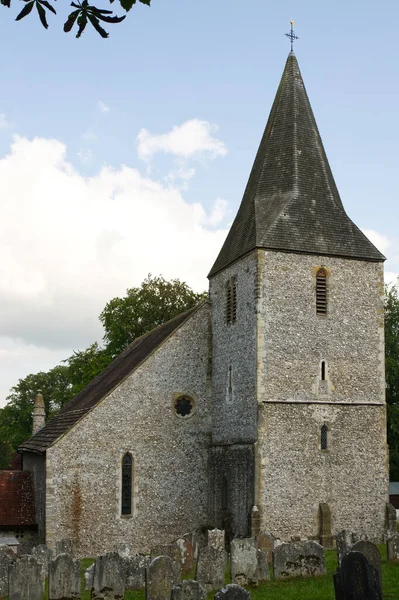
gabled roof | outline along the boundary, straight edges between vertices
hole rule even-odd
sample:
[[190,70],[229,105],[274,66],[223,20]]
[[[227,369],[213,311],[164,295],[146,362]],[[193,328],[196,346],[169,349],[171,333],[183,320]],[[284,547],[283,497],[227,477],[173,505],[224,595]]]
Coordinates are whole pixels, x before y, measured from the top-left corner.
[[288,57],[282,77],[238,212],[218,257],[210,272],[211,276],[254,249],[261,248],[283,251],[339,256],[380,262],[385,258],[350,219],[345,212],[328,162],[295,55],[292,51]]
[[0,527],[6,527],[28,526],[36,524],[35,507],[35,502],[32,473],[23,471],[4,470],[6,471],[0,471]]
[[33,436],[19,447],[19,451],[26,451],[40,453],[44,453],[55,441],[69,430],[132,372],[139,366],[172,334],[188,320],[193,313],[206,303],[205,301],[152,330],[148,333],[135,340],[116,358],[89,384],[76,396],[47,424]]

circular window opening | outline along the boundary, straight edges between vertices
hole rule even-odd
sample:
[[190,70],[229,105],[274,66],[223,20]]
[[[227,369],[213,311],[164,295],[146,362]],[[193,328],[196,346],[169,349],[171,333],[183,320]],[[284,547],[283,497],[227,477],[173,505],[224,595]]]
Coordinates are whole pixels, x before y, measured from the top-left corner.
[[174,403],[174,406],[176,414],[181,417],[187,417],[193,414],[195,405],[194,400],[190,397],[186,395],[182,395],[177,397]]

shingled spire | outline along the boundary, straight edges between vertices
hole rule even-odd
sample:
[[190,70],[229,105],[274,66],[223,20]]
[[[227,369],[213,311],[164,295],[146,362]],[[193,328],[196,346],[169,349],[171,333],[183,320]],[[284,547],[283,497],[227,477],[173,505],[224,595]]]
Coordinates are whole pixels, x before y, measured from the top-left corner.
[[210,272],[212,276],[233,262],[256,248],[345,257],[381,262],[385,258],[350,219],[345,212],[326,156],[294,52],[290,52],[239,210],[217,259]]

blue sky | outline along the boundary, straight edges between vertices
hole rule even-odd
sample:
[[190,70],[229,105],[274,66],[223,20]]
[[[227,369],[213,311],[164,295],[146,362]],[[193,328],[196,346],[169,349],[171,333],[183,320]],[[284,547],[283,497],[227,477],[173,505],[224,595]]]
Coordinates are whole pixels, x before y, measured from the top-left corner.
[[398,199],[399,80],[395,31],[399,15],[398,1],[348,1],[184,0],[153,0],[153,7],[135,6],[123,24],[106,27],[111,37],[105,41],[88,28],[81,39],[62,33],[62,18],[70,10],[65,0],[57,0],[58,17],[49,16],[50,30],[44,31],[34,13],[19,23],[12,21],[23,5],[14,1],[11,9],[0,7],[0,37],[3,49],[0,85],[0,220],[3,260],[0,288],[0,406],[12,385],[29,373],[47,369],[102,336],[97,317],[107,300],[138,284],[149,271],[183,279],[199,290],[206,287],[206,276],[240,201],[290,46],[283,34],[289,30],[289,18],[294,18],[299,39],[295,51],[326,150],[346,211],[387,256],[386,270],[392,274],[399,272]]

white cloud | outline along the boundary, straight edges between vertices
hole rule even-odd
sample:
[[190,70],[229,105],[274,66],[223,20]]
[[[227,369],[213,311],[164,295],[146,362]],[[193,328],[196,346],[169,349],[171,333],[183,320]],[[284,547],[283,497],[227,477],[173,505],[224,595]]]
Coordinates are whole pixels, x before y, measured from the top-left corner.
[[229,213],[228,207],[228,203],[225,199],[218,198],[215,203],[209,216],[207,220],[208,224],[213,227],[220,225]]
[[87,130],[89,131],[86,131],[80,136],[82,140],[87,141],[92,141],[97,140],[97,134],[94,133],[94,132]]
[[223,142],[212,135],[217,131],[217,126],[197,119],[193,119],[185,122],[179,126],[174,126],[172,130],[165,134],[153,135],[145,129],[141,130],[137,137],[139,157],[144,160],[149,160],[157,153],[162,152],[171,154],[181,158],[189,158],[196,154],[205,154],[211,158],[221,157],[227,155],[227,150]]
[[77,153],[77,155],[80,161],[84,164],[88,164],[92,163],[95,157],[92,150],[89,148],[83,149],[82,147]]
[[97,109],[102,113],[106,113],[110,112],[110,107],[102,101],[98,99],[97,104]]
[[377,248],[379,251],[385,255],[392,245],[392,241],[387,236],[376,231],[371,229],[364,229],[363,232],[368,238]]
[[8,123],[6,117],[7,116],[3,113],[0,113],[0,129],[8,127]]
[[386,284],[390,285],[392,284],[397,285],[399,280],[398,281],[399,276],[399,272],[395,272],[387,271],[384,274],[384,279]]

